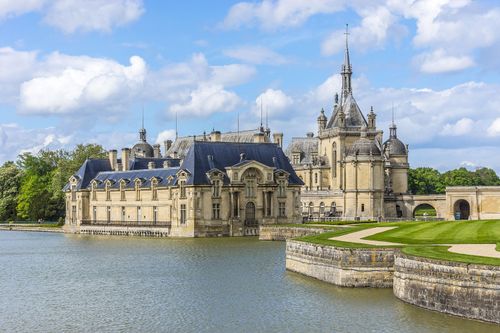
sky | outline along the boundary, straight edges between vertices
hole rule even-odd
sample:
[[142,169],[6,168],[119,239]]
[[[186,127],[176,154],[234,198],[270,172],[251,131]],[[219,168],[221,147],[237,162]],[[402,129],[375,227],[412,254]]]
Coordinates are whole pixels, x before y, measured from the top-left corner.
[[46,149],[71,149],[78,143],[100,143],[107,149],[130,147],[137,141],[143,109],[150,144],[175,138],[176,113],[178,134],[182,136],[237,129],[238,117],[241,130],[259,127],[261,103],[272,131],[284,133],[285,145],[293,137],[317,130],[316,119],[322,108],[330,118],[336,92],[340,90],[340,70],[343,60],[345,24],[349,24],[349,44],[353,73],[353,94],[365,115],[372,105],[377,116],[377,126],[387,135],[393,109],[400,139],[409,145],[411,167],[428,166],[443,171],[463,166],[472,169],[482,166],[500,170],[500,3],[496,0],[290,0],[230,1],[66,0],[0,0],[0,163],[15,159],[18,154]]

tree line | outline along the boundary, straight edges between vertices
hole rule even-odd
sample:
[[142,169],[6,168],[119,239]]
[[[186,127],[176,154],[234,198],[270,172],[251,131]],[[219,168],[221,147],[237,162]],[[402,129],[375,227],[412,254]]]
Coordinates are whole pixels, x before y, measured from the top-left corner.
[[104,158],[108,155],[102,146],[93,144],[77,145],[72,151],[60,150],[43,150],[36,154],[24,153],[18,156],[17,160],[4,163],[0,168],[0,221],[30,220],[35,221],[41,220],[48,221],[63,221],[65,213],[65,198],[62,189],[69,179],[88,158]]
[[414,168],[409,170],[408,181],[409,191],[413,194],[444,194],[447,186],[496,186],[500,185],[500,179],[494,170],[484,167],[478,168],[474,171],[470,171],[463,167],[441,173],[436,169],[425,167]]
[[[4,163],[0,168],[0,221],[30,220],[63,221],[65,213],[65,198],[62,189],[72,175],[79,169],[87,158],[107,158],[107,153],[102,146],[94,144],[77,145],[72,151],[60,150],[43,150],[36,154],[24,153],[18,156],[17,160]],[[500,180],[494,170],[487,168],[479,168],[474,171],[470,171],[465,168],[460,168],[440,173],[437,169],[421,167],[409,170],[409,191],[413,194],[437,194],[444,193],[446,186],[489,186],[500,185]]]

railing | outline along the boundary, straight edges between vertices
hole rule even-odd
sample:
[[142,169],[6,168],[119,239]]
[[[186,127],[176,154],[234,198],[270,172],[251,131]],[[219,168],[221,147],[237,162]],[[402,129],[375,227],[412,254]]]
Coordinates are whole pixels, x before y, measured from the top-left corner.
[[110,220],[83,220],[81,224],[82,225],[108,226],[113,226],[134,227],[171,227],[171,221],[132,221]]
[[[338,216],[334,217],[313,217],[303,216],[303,223],[319,223],[323,222],[352,221],[368,221],[371,219],[357,217],[342,217]],[[396,222],[419,221],[444,221],[444,218],[434,217],[425,217],[421,217],[407,218],[378,218],[380,219],[375,218],[370,220],[374,222]]]

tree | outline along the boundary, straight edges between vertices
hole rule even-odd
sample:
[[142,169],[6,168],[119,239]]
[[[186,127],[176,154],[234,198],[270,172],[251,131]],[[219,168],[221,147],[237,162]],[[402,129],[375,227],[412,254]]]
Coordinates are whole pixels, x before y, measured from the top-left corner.
[[442,181],[445,186],[474,186],[479,185],[480,181],[476,174],[470,171],[463,167],[448,171],[442,174]]
[[476,179],[478,179],[478,184],[476,185],[487,186],[496,186],[500,185],[500,179],[494,170],[493,170],[489,168],[483,168],[485,167],[481,168],[475,169]]
[[441,175],[439,171],[432,168],[421,167],[414,169],[409,169],[408,180],[409,189],[412,194],[437,194],[445,192],[445,187],[441,180]]
[[13,162],[9,161],[0,167],[0,221],[14,220],[16,217],[16,210],[18,195],[22,177],[22,170]]

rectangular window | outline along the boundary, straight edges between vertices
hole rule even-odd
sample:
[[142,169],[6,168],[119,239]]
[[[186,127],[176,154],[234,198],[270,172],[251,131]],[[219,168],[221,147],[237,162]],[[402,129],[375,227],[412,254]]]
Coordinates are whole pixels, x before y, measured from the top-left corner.
[[121,221],[123,224],[126,220],[126,208],[122,206],[121,209]]
[[109,206],[107,206],[107,214],[106,212],[107,223],[110,223],[111,221],[111,207]]
[[272,194],[270,192],[266,192],[265,194],[266,202],[266,216],[271,216],[272,214]]
[[124,187],[125,187],[123,183],[121,184],[120,185],[120,199],[121,201],[125,201],[126,200],[125,191]]
[[92,215],[92,221],[95,222],[96,222],[97,218],[97,207],[95,206],[93,206]]
[[142,212],[141,207],[137,207],[137,223],[140,224],[142,219]]
[[77,210],[75,205],[73,205],[72,208],[72,213],[71,218],[72,224],[75,224],[76,223],[77,215],[76,217],[77,213]]
[[233,216],[235,217],[239,217],[239,192],[234,192],[233,203]]
[[286,197],[286,185],[285,180],[279,180],[278,183],[278,196],[281,197]]
[[158,201],[158,191],[156,185],[155,185],[152,190],[152,200],[156,201],[157,199]]
[[136,201],[140,201],[141,199],[140,186],[139,182],[136,182],[135,187],[136,197]]
[[95,200],[97,199],[96,194],[96,186],[94,182],[92,185],[92,200],[96,201]]
[[106,195],[106,200],[109,201],[111,200],[110,191],[109,185],[107,183],[105,187]]
[[286,217],[286,207],[285,202],[279,202],[279,217]]
[[186,222],[186,206],[185,204],[181,204],[180,207],[180,224],[185,224]]
[[213,183],[213,196],[216,197],[220,197],[220,190],[221,192],[220,184],[220,180],[214,180]]
[[77,198],[76,193],[76,185],[71,185],[71,197],[72,201],[76,201]]
[[158,219],[158,208],[159,207],[155,206],[153,208],[153,224],[156,224]]
[[179,182],[180,190],[180,198],[186,198],[186,194],[185,181],[181,181]]
[[363,204],[361,204],[361,212],[364,212],[365,210],[365,205]]
[[216,220],[220,219],[220,205],[219,203],[215,203],[211,206],[213,207],[213,212],[212,217],[215,221]]
[[245,187],[246,192],[246,196],[249,197],[255,197],[255,181],[253,180],[247,180],[246,185],[246,189]]

